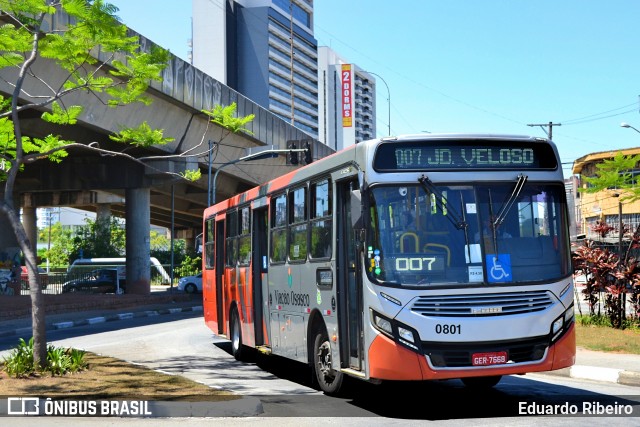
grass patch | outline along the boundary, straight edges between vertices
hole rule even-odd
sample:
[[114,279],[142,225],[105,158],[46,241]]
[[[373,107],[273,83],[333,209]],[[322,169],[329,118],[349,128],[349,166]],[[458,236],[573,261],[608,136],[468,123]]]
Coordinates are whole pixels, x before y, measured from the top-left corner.
[[180,376],[176,376],[158,372],[117,359],[86,352],[85,361],[88,365],[88,369],[76,373],[59,376],[43,373],[23,378],[11,378],[4,371],[0,372],[0,396],[26,396],[77,399],[108,400],[119,400],[198,401],[216,402],[239,399],[240,397],[229,392],[215,389]]
[[607,323],[585,316],[576,316],[576,342],[577,346],[596,351],[635,354],[640,354],[640,329],[633,327],[625,329],[615,329],[605,324]]

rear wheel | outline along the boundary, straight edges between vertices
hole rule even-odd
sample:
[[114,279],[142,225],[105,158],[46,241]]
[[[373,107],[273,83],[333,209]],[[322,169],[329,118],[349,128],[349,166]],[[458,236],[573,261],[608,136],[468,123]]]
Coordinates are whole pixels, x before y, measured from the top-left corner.
[[318,332],[315,338],[313,350],[314,350],[314,369],[317,381],[320,388],[325,393],[330,395],[339,393],[345,375],[339,371],[332,358],[331,348],[327,333],[323,332]]
[[462,380],[466,387],[477,389],[486,389],[496,386],[501,379],[501,376],[490,376],[486,377],[473,377],[463,378]]
[[239,316],[235,308],[231,310],[230,321],[230,330],[231,348],[232,354],[236,360],[243,360],[245,353],[243,345]]

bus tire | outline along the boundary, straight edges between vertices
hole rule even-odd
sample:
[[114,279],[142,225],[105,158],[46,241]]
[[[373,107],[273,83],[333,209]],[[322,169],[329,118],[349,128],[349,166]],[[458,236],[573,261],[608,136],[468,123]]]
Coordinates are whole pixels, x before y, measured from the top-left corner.
[[486,389],[491,388],[498,384],[502,377],[498,375],[499,376],[474,377],[462,378],[462,382],[464,383],[466,387],[476,389]]
[[313,351],[314,372],[320,389],[327,394],[334,395],[338,393],[342,385],[344,374],[338,370],[334,369],[334,364],[332,357],[330,343],[326,332],[320,330],[315,337]]
[[244,350],[242,336],[242,332],[240,324],[239,316],[236,308],[231,309],[230,324],[230,329],[231,351],[234,358],[239,361],[243,360],[245,351]]

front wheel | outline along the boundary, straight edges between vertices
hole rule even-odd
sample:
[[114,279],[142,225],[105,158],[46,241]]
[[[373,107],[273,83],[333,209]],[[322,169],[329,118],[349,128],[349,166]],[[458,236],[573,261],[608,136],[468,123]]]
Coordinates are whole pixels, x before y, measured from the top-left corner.
[[239,316],[235,308],[231,310],[230,323],[230,330],[231,348],[232,354],[236,360],[240,361],[243,360],[245,351],[243,346],[242,335],[240,324]]
[[314,350],[314,369],[317,381],[319,386],[322,391],[330,395],[338,393],[342,385],[344,374],[338,370],[338,366],[334,366],[334,362],[332,358],[330,343],[326,332],[319,332],[315,338],[313,350]]

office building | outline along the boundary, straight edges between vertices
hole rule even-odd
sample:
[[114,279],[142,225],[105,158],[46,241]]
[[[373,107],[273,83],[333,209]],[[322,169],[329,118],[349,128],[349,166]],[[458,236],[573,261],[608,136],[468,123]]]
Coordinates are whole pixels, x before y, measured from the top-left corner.
[[320,46],[318,50],[319,110],[319,135],[318,139],[333,148],[339,150],[362,141],[374,138],[376,134],[376,81],[374,77],[356,65],[349,63],[328,47]]
[[314,138],[318,138],[318,95],[317,42],[313,35],[313,0],[193,0],[192,47],[192,62],[194,66],[292,124]]

